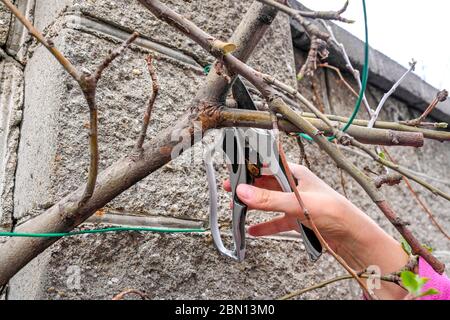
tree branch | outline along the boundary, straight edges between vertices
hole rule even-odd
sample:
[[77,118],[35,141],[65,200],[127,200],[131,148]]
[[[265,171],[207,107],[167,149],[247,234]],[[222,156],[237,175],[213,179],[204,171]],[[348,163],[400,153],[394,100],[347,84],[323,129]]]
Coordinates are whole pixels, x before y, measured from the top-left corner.
[[342,9],[337,11],[328,11],[324,12],[316,11],[302,11],[293,9],[288,5],[275,0],[258,0],[258,1],[274,7],[290,16],[301,24],[304,28],[311,41],[310,49],[307,58],[298,75],[299,80],[303,79],[305,75],[308,76],[312,76],[317,68],[317,62],[319,55],[322,59],[328,56],[327,44],[331,38],[331,34],[321,31],[319,27],[306,18],[329,20],[335,20],[347,23],[353,23],[354,21],[346,19],[341,16],[346,10],[348,6],[348,0]]
[[346,145],[352,145],[367,153],[375,161],[386,167],[390,168],[420,184],[435,194],[440,196],[450,201],[450,195],[434,187],[425,181],[414,175],[410,171],[383,158],[365,145],[334,127],[332,122],[309,101],[295,89],[287,85],[268,75],[262,75],[262,76],[266,82],[275,86],[297,98],[301,102],[320,119],[333,131],[333,135],[337,137],[341,144]]
[[[406,183],[407,187],[413,196],[418,205],[422,207],[422,208],[427,214],[432,222],[436,227],[447,239],[448,240],[450,240],[450,236],[439,223],[431,210],[428,206],[419,196],[412,186],[411,183],[407,177],[403,177],[404,182]],[[383,148],[383,151],[393,163],[397,163],[396,161],[391,155],[388,151],[387,148]]]
[[1,0],[4,4],[13,14],[26,28],[33,37],[37,39],[38,42],[45,46],[48,50],[56,59],[71,76],[78,82],[80,81],[81,75],[78,71],[72,64],[54,45],[52,41],[45,38],[40,31],[37,30],[33,25],[20,11],[10,0]]
[[32,36],[36,38],[60,63],[63,67],[79,85],[83,93],[89,108],[90,122],[89,137],[90,160],[88,177],[86,187],[84,192],[80,198],[78,206],[82,207],[92,195],[94,191],[98,174],[99,153],[98,144],[98,112],[96,102],[96,96],[97,84],[100,79],[103,72],[112,62],[115,59],[123,53],[126,48],[140,35],[135,32],[117,49],[111,52],[97,68],[94,75],[87,71],[79,72],[65,56],[56,48],[51,40],[46,39],[18,9],[8,0],[1,0],[28,30]]
[[384,158],[378,154],[373,151],[368,147],[355,140],[353,137],[348,136],[341,139],[344,145],[351,145],[356,147],[360,149],[370,156],[374,160],[382,165],[391,169],[412,180],[421,185],[430,191],[434,194],[440,196],[446,200],[450,201],[450,195],[446,193],[441,190],[436,188],[422,179],[413,174],[407,169]]
[[[424,128],[418,127],[413,127],[395,122],[377,121],[375,124],[374,128],[381,129],[390,130],[398,132],[409,132],[422,133],[424,136],[424,138],[434,140],[441,142],[450,141],[450,132],[437,130],[432,130]],[[335,115],[325,114],[328,119],[332,121],[346,124],[349,122],[349,118],[344,117]],[[355,126],[367,128],[369,121],[359,119],[355,119],[352,124],[352,126]],[[306,112],[302,112],[299,114],[309,121],[311,119],[319,119],[315,114]],[[237,105],[235,101],[231,99],[227,99],[226,104],[227,108],[237,108]],[[292,105],[295,103],[290,101],[286,101],[290,106],[297,110],[299,105]],[[263,103],[259,102],[254,102],[258,109],[262,109]],[[442,124],[429,124],[433,127],[440,127]]]
[[[372,180],[343,156],[340,152],[336,151],[336,147],[325,138],[321,132],[307,121],[292,110],[278,95],[277,91],[272,88],[269,84],[277,84],[276,87],[289,87],[269,76],[261,74],[238,59],[230,54],[223,56],[223,60],[229,71],[234,74],[238,73],[254,85],[261,93],[268,103],[271,111],[275,113],[280,113],[301,130],[311,136],[314,140],[338,165],[349,173],[363,188],[391,222],[404,237],[412,247],[414,253],[423,257],[435,270],[441,274],[445,271],[445,266],[438,260],[427,250],[421,246],[419,242],[411,233],[407,228],[398,224],[398,218],[374,185]],[[166,18],[170,16],[170,20],[176,20],[172,24],[206,50],[210,48],[209,42],[210,36],[191,22],[187,23],[185,18],[179,15],[157,0],[138,0],[144,2],[148,8],[161,14],[161,8]],[[303,103],[307,103],[312,112],[332,129],[332,123],[308,101],[295,90],[294,90]],[[335,134],[338,138],[343,136],[342,132],[335,129]]]
[[378,119],[381,112],[386,102],[389,98],[393,94],[408,75],[415,70],[415,69],[417,62],[413,60],[410,64],[410,67],[403,75],[393,86],[387,93],[386,92],[378,105],[369,122],[368,126],[369,128],[373,128],[375,124]]
[[78,81],[87,102],[89,108],[90,118],[89,138],[90,152],[90,161],[87,185],[79,203],[79,206],[83,206],[92,195],[94,191],[98,175],[99,156],[98,139],[98,111],[96,101],[97,84],[101,77],[104,70],[134,42],[139,35],[137,32],[134,32],[121,46],[110,53],[97,68],[94,74],[83,72],[79,81]]
[[[20,225],[15,231],[25,233],[55,233],[68,232],[78,226],[97,211],[126,190],[177,157],[179,153],[172,154],[175,147],[179,145],[179,141],[173,141],[172,137],[186,135],[193,140],[196,128],[193,123],[197,121],[201,123],[203,131],[215,127],[219,117],[217,100],[225,96],[228,89],[228,83],[211,71],[198,93],[190,109],[178,122],[164,130],[152,140],[144,144],[142,156],[138,159],[128,156],[123,158],[99,174],[97,185],[93,194],[82,207],[78,207],[78,201],[83,193],[84,185],[64,198],[40,215]],[[6,284],[9,280],[13,276],[35,257],[55,242],[58,238],[16,238],[8,240],[0,246],[0,287]],[[237,57],[245,61],[249,56],[269,27],[276,15],[276,10],[262,5],[258,3],[251,6],[243,20],[236,30],[233,36],[241,50],[236,51]]]
[[447,90],[443,90],[439,92],[438,92],[436,96],[432,102],[427,108],[422,115],[418,118],[413,120],[402,122],[402,124],[405,124],[411,126],[417,126],[421,125],[422,121],[433,111],[440,102],[443,102],[447,100],[448,96],[448,92]]
[[[450,141],[450,132],[444,131],[431,130],[422,128],[414,127],[409,126],[394,122],[377,121],[374,127],[380,129],[392,130],[394,131],[423,133],[424,137],[427,139],[435,140],[441,142]],[[335,115],[325,115],[329,120],[338,122],[343,123],[348,123],[349,118]],[[366,120],[354,119],[352,126],[367,127],[370,122]],[[307,119],[314,118],[318,117],[312,113],[302,112],[301,115]]]
[[[343,58],[346,63],[346,68],[352,75],[356,81],[360,90],[362,90],[362,83],[360,73],[357,69],[354,68],[352,63],[348,55],[344,45],[338,41],[331,27],[325,21],[321,20],[323,25],[328,31],[330,33],[331,39],[340,50]],[[363,103],[370,118],[374,112],[372,109],[368,101],[365,92],[363,95]],[[334,68],[338,70],[338,74],[341,78],[343,80],[342,74],[340,72],[338,68]],[[357,98],[360,95],[356,93]]]
[[111,299],[114,300],[124,300],[125,296],[132,294],[138,295],[142,300],[148,300],[149,298],[149,296],[143,292],[138,290],[132,289],[128,289],[116,295]]

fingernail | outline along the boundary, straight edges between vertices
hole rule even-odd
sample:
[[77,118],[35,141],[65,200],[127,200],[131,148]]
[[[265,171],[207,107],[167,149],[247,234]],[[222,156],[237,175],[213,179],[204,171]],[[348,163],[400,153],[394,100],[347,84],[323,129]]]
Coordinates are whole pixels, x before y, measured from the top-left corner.
[[239,185],[237,189],[238,197],[243,200],[250,200],[253,196],[254,192],[253,187],[252,187],[248,185],[242,184],[243,185]]

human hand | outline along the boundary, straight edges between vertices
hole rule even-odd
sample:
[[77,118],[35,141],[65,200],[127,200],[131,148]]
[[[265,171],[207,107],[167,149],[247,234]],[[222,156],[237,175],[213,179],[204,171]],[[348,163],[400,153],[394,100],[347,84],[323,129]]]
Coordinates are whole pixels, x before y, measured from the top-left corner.
[[[289,164],[292,173],[298,181],[298,189],[306,208],[320,233],[331,248],[346,261],[349,266],[356,270],[364,270],[370,266],[378,266],[382,275],[398,271],[406,265],[409,258],[398,242],[377,225],[374,221],[347,199],[333,189],[308,169],[299,165]],[[263,176],[255,181],[254,186],[246,185],[239,185],[237,189],[237,195],[241,201],[247,205],[250,210],[256,210],[285,213],[283,215],[270,221],[251,226],[248,230],[249,234],[256,237],[271,235],[292,230],[299,231],[298,221],[311,228],[294,194],[282,192],[281,188],[274,176]],[[376,292],[381,299],[395,299],[402,298],[405,293],[403,289],[391,284],[383,284],[381,289]],[[226,180],[223,185],[226,191],[231,192],[230,180]]]

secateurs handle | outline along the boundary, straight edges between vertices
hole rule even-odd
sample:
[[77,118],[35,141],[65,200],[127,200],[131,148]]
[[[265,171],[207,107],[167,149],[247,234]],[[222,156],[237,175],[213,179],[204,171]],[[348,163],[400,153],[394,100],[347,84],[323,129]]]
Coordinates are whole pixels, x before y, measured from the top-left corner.
[[240,201],[236,192],[238,185],[243,184],[249,184],[253,182],[250,174],[247,170],[245,152],[245,138],[237,128],[225,129],[220,140],[223,144],[223,148],[227,157],[233,201],[232,216],[232,237],[234,245],[234,249],[227,249],[223,243],[218,222],[217,189],[217,184],[215,180],[215,174],[211,159],[207,159],[206,164],[206,168],[208,179],[210,197],[210,227],[214,243],[220,253],[239,262],[243,261],[245,257],[245,222],[247,210],[247,206]]

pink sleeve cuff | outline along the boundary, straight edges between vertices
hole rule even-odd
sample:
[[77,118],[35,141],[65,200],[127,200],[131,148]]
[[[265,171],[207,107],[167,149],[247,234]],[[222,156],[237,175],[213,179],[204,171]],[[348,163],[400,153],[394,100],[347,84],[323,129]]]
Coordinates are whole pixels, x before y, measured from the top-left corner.
[[447,276],[438,274],[423,258],[419,258],[419,273],[420,277],[428,278],[429,280],[425,285],[423,290],[424,292],[432,288],[438,290],[439,294],[433,296],[429,296],[421,298],[420,300],[450,300],[450,280]]

